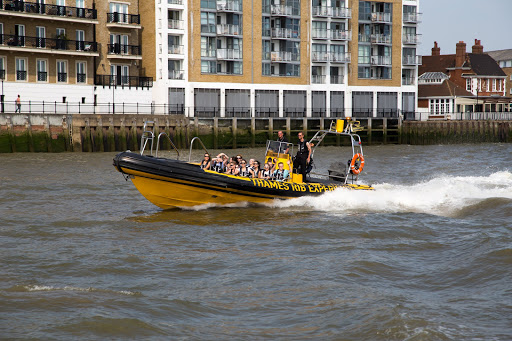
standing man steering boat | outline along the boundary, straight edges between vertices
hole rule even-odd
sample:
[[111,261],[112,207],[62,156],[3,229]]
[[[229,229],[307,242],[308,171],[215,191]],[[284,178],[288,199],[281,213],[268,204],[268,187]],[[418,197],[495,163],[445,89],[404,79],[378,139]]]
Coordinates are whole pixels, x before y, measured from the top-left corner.
[[311,153],[311,147],[309,143],[305,141],[303,132],[299,132],[298,135],[299,140],[298,145],[298,151],[294,161],[294,168],[300,168],[300,174],[302,174],[302,179],[304,183],[306,180],[306,171],[307,165],[310,161]]

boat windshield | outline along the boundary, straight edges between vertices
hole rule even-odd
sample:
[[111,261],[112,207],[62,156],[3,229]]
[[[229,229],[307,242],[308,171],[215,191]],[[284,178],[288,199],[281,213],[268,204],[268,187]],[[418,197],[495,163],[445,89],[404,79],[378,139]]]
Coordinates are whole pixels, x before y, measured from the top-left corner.
[[277,154],[288,154],[292,153],[293,145],[292,143],[283,142],[277,141],[267,140],[267,146],[266,155],[270,152]]

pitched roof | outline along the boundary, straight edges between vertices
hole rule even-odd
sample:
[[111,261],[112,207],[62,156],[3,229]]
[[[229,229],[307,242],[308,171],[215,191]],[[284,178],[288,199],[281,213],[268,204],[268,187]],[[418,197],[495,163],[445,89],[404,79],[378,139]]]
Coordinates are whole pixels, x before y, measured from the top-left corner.
[[449,80],[445,80],[442,84],[418,84],[418,98],[444,97],[474,97],[471,93]]
[[475,54],[472,53],[468,54],[469,64],[468,66],[468,61],[463,65],[465,66],[471,67],[474,72],[478,75],[483,76],[500,76],[505,77],[506,75],[503,70],[499,67],[498,63],[490,56],[486,54]]
[[499,62],[499,61],[512,60],[512,49],[507,49],[503,50],[491,51],[484,52],[493,58],[495,60]]
[[423,80],[430,80],[435,79],[433,80],[439,79],[443,80],[445,79],[449,79],[449,76],[442,72],[426,72],[422,74],[421,74],[418,79]]
[[[476,75],[483,76],[506,76],[506,75],[493,58],[486,54],[479,54],[467,53],[466,61],[463,66],[470,68],[474,71]],[[422,59],[423,63],[418,70],[419,74],[422,74],[426,72],[441,72],[448,74],[448,68],[454,68],[455,66],[456,54],[450,54],[452,55],[428,56],[423,56]]]

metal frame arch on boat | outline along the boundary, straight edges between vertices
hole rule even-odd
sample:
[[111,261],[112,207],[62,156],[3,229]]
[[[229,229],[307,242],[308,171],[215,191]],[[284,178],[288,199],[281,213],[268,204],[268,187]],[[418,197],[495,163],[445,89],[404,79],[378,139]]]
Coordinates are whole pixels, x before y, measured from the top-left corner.
[[[364,155],[363,157],[362,153],[358,153],[353,156],[353,157],[350,164],[350,169],[352,173],[357,175],[363,170],[364,166]],[[356,161],[358,160],[359,158],[361,161],[361,163],[358,169],[355,168]]]

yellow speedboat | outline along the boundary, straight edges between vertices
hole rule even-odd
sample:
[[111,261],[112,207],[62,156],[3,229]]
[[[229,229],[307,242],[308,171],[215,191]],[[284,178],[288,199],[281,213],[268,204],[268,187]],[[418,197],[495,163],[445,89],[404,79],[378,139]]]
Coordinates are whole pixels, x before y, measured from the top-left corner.
[[[154,132],[148,128],[152,122],[145,122],[140,154],[128,151],[117,154],[113,161],[115,168],[124,175],[127,181],[128,177],[143,196],[158,207],[165,209],[211,204],[223,205],[241,202],[258,203],[270,202],[275,199],[287,199],[311,195],[317,195],[343,187],[352,189],[373,190],[371,186],[356,184],[357,177],[364,167],[364,159],[360,137],[353,132],[358,129],[356,122],[349,122],[344,130],[344,120],[332,122],[330,130],[321,130],[309,141],[312,146],[311,156],[327,134],[333,134],[349,136],[352,144],[352,160],[344,169],[329,170],[329,174],[322,175],[312,173],[308,174],[307,179],[302,179],[302,175],[297,173],[292,164],[293,144],[275,141],[267,141],[265,160],[270,160],[277,166],[282,161],[289,172],[289,178],[281,181],[237,176],[201,169],[200,165],[190,161],[194,141],[200,143],[206,152],[206,149],[198,137],[191,140],[189,162],[179,160],[179,152],[166,134],[162,132],[158,137],[154,156],[153,151]],[[158,157],[158,148],[161,137],[166,137],[178,155],[176,159]],[[143,153],[150,142],[149,155]]]

